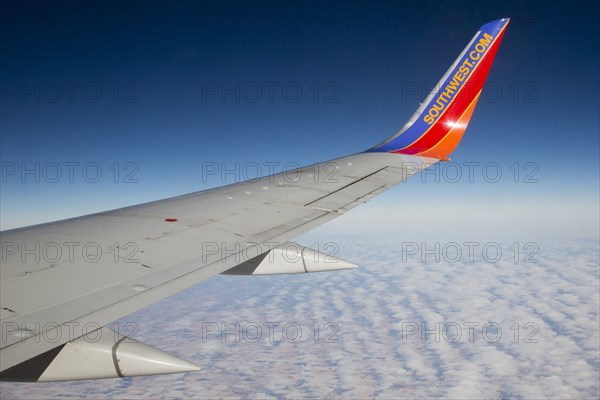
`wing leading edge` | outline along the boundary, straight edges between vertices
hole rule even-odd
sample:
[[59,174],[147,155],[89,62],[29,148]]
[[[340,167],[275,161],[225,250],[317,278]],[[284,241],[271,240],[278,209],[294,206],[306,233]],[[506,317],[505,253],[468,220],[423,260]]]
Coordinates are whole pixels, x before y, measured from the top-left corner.
[[[125,339],[104,327],[111,322],[219,273],[256,275],[278,273],[283,270],[293,273],[354,268],[353,264],[338,260],[338,266],[315,264],[306,256],[319,254],[304,247],[294,253],[283,249],[295,237],[337,217],[448,156],[461,139],[509,20],[501,19],[483,26],[402,130],[377,146],[365,152],[258,179],[159,201],[51,223],[1,232],[2,258],[0,273],[1,336],[0,347],[0,380],[69,380],[122,376],[123,367],[131,376],[197,370],[194,365],[144,345],[121,347]],[[50,244],[67,247],[69,257],[48,260],[29,250],[44,248]],[[92,333],[107,335],[97,347],[83,342]],[[300,256],[301,266],[289,264],[284,258],[292,253]],[[76,251],[92,244],[96,252],[92,261],[86,252]],[[126,366],[119,364],[118,354],[127,354]],[[161,370],[160,365],[167,358],[169,366]],[[84,351],[95,356],[78,357]]]

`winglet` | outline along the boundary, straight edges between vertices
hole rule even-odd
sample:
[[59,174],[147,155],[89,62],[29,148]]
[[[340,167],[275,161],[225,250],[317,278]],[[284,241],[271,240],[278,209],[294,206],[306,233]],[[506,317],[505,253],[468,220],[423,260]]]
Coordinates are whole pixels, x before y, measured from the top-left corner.
[[468,124],[505,31],[509,18],[504,18],[483,25],[452,65],[433,90],[407,123],[400,131],[380,144],[368,150],[370,152],[386,152],[408,154],[436,158],[442,160],[447,159],[460,141]]

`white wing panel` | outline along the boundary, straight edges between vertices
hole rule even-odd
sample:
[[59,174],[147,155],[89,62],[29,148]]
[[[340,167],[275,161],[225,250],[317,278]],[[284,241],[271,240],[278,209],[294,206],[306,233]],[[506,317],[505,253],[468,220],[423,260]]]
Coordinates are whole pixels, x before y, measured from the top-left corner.
[[[80,255],[71,262],[22,261],[19,256],[2,257],[0,292],[2,331],[0,371],[84,334],[86,323],[101,326],[192,285],[235,266],[249,259],[241,251],[245,245],[257,245],[266,252],[276,243],[281,244],[340,215],[335,209],[344,212],[438,160],[384,153],[363,153],[285,173],[174,198],[59,222],[1,233],[2,244],[26,242],[43,246],[52,241],[73,241],[99,244],[103,255],[101,261],[91,262]],[[50,343],[42,337],[59,337]]]

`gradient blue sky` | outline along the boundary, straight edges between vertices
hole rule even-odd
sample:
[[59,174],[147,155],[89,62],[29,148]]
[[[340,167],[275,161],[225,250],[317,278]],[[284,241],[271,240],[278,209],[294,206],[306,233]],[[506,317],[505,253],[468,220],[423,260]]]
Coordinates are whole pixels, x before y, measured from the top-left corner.
[[[488,84],[464,138],[452,158],[466,172],[465,162],[498,163],[504,176],[497,184],[483,179],[479,168],[472,183],[464,177],[456,183],[416,178],[376,200],[378,204],[347,218],[343,229],[379,215],[383,225],[393,211],[411,208],[410,222],[418,224],[419,219],[453,226],[470,221],[472,226],[500,224],[509,232],[525,229],[548,234],[548,229],[567,238],[598,239],[599,159],[599,17],[583,2],[492,2],[485,5],[468,2],[311,2],[276,4],[269,2],[109,2],[82,4],[9,1],[2,5],[0,63],[1,82],[0,115],[2,176],[1,204],[2,230],[172,196],[221,184],[220,178],[202,179],[203,163],[214,162],[234,168],[236,163],[293,162],[302,165],[364,150],[386,138],[401,127],[481,25],[498,17],[512,18],[488,79]],[[55,184],[42,176],[38,183],[32,175],[8,174],[7,168],[33,168],[63,164],[62,176]],[[88,163],[100,166],[103,176],[96,184],[83,180],[80,167]],[[65,162],[79,163],[72,183],[67,180]],[[135,172],[136,183],[123,183],[126,173]],[[529,172],[538,183],[522,182]],[[522,173],[514,183],[514,163]],[[115,162],[121,174],[114,183]],[[235,91],[221,97],[224,87]]]

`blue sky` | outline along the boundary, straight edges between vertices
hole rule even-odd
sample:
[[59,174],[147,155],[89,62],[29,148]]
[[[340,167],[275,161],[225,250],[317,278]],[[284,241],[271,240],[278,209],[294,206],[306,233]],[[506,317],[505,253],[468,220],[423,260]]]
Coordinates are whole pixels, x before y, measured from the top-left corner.
[[[479,222],[472,215],[486,215],[488,223],[509,221],[532,229],[544,221],[568,238],[598,238],[599,63],[598,38],[598,16],[571,2],[493,2],[486,5],[450,2],[311,2],[280,4],[236,1],[230,2],[125,3],[109,2],[83,5],[7,2],[2,12],[0,153],[3,169],[1,199],[2,229],[42,222],[171,196],[222,184],[218,177],[202,178],[207,162],[237,171],[237,177],[244,179],[249,163],[258,163],[265,174],[270,163],[303,165],[364,150],[386,138],[400,128],[481,25],[498,17],[512,18],[488,79],[488,83],[464,138],[452,158],[464,176],[455,183],[431,175],[424,180],[418,177],[382,197],[347,223],[358,223],[361,216],[386,215],[391,211],[423,204],[422,217],[442,209],[455,216],[446,223]],[[494,183],[480,170],[500,167],[503,177]],[[473,183],[465,178],[469,163],[477,163]]]

